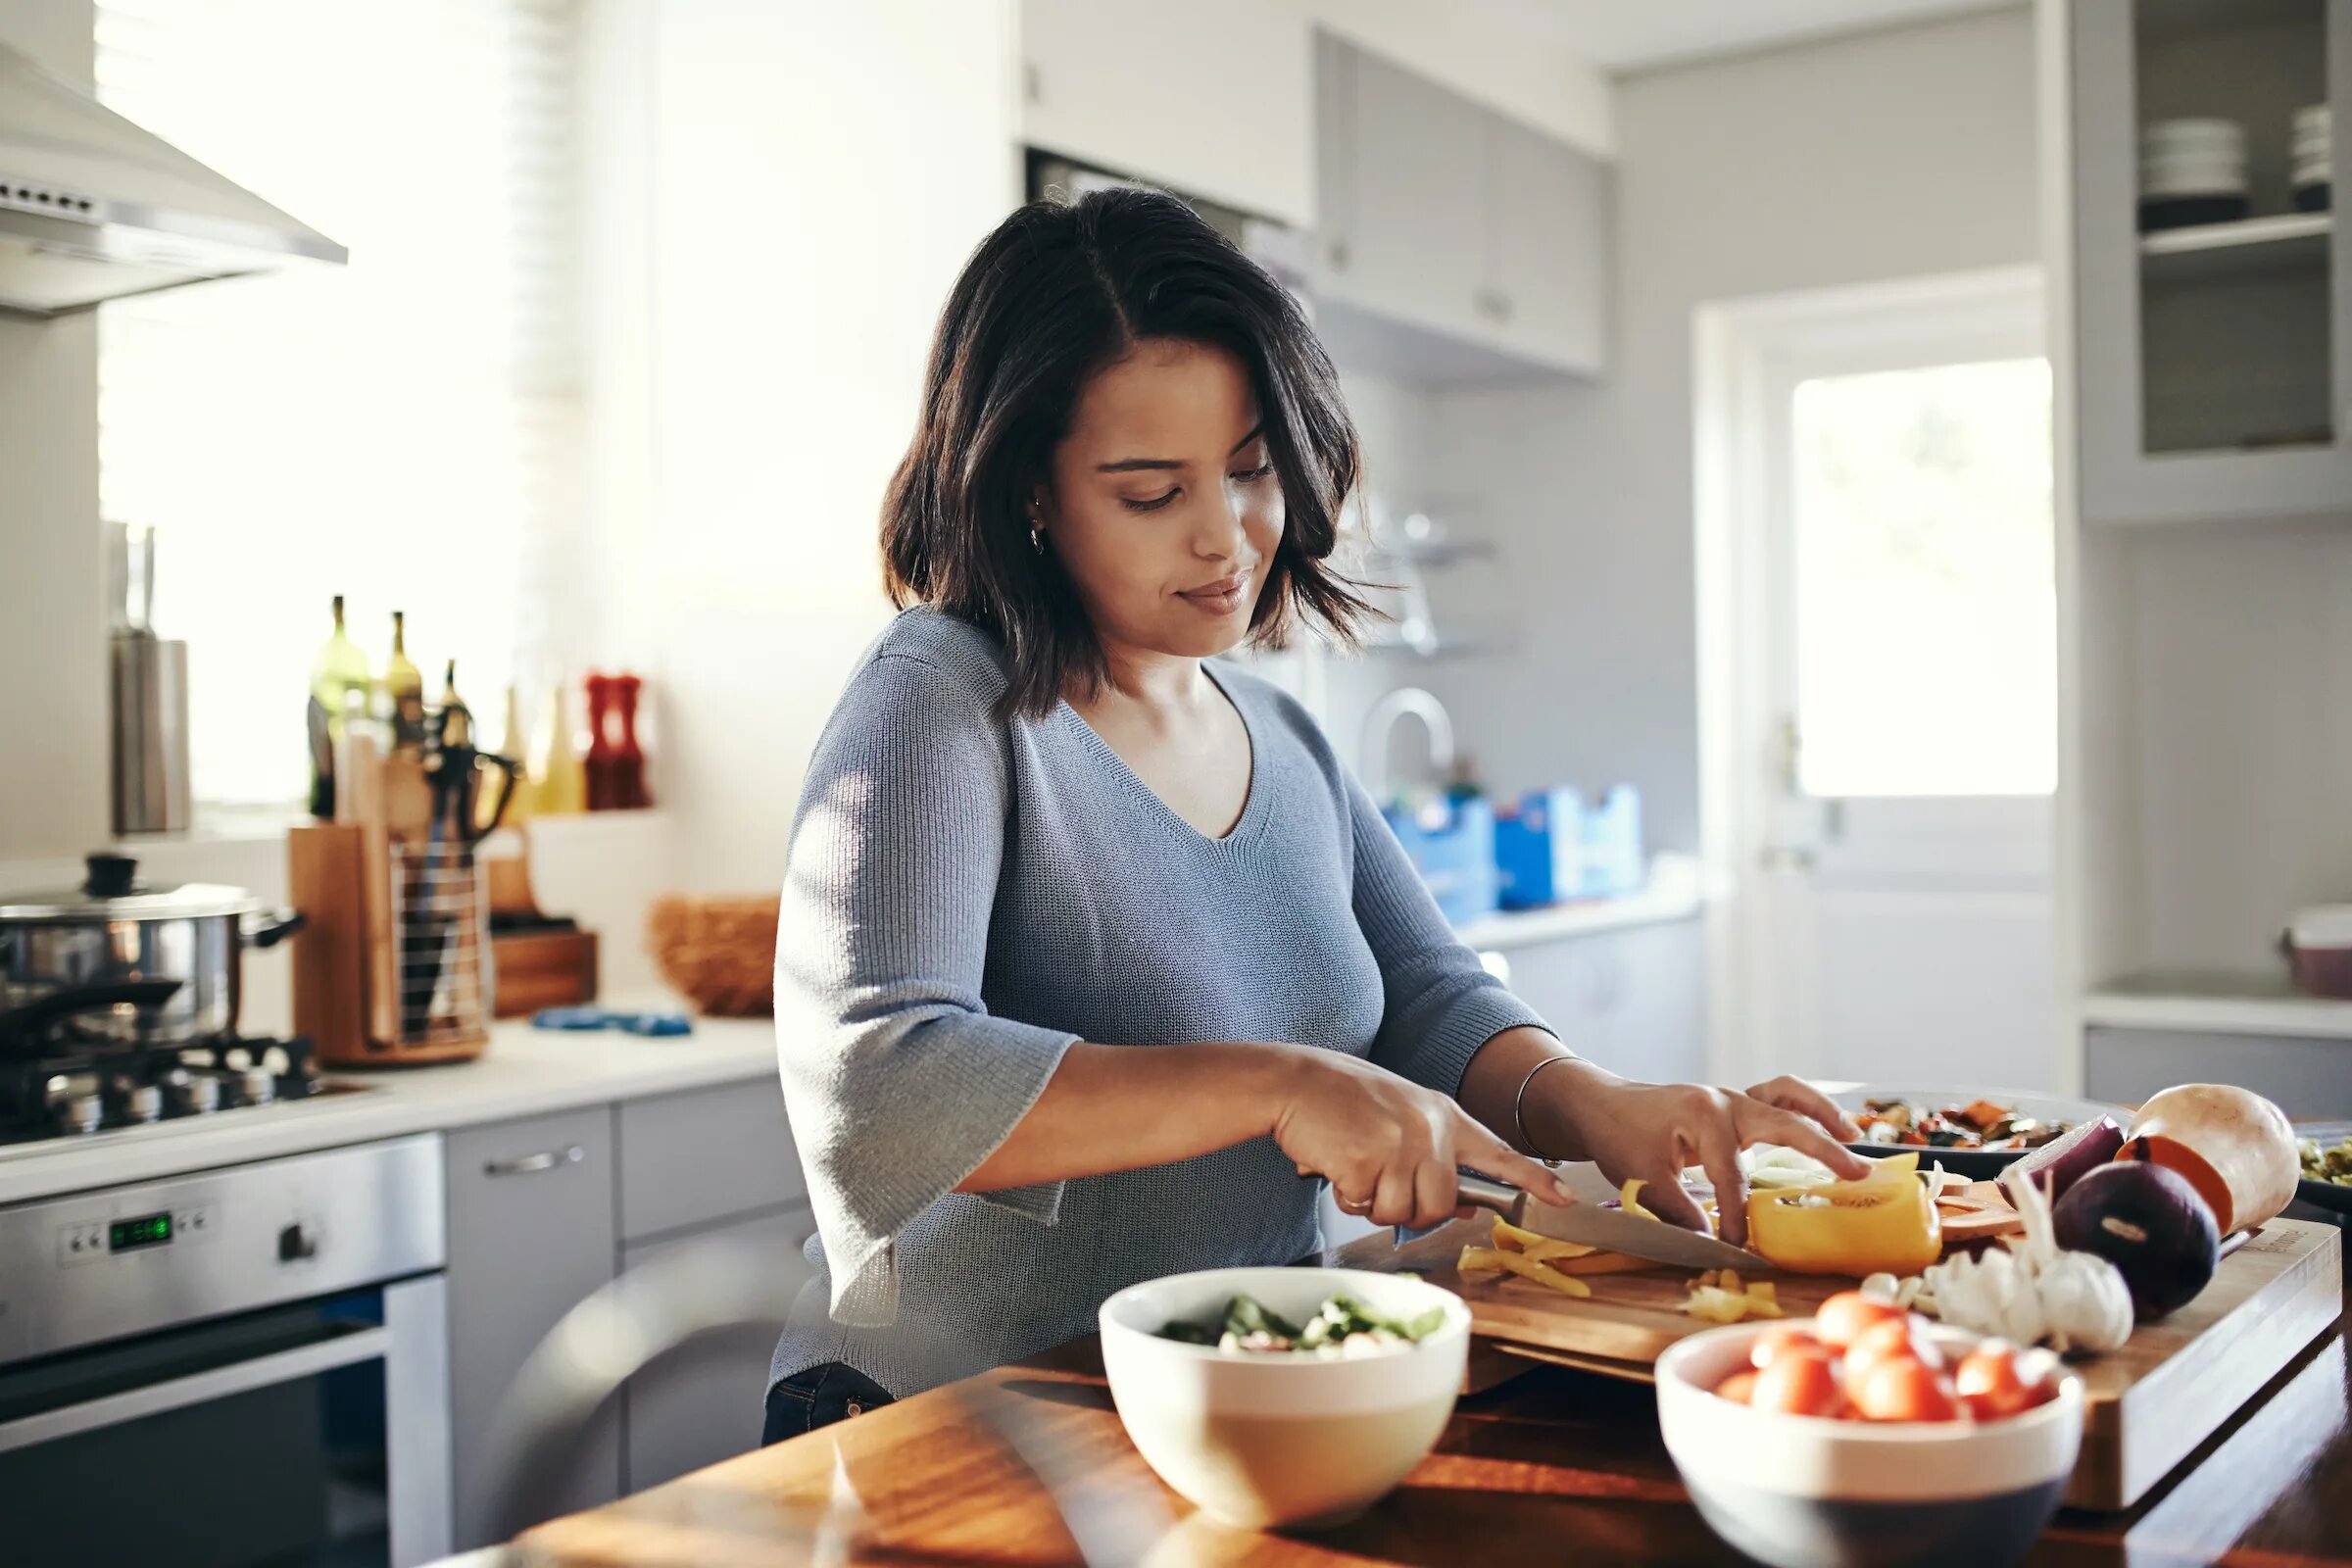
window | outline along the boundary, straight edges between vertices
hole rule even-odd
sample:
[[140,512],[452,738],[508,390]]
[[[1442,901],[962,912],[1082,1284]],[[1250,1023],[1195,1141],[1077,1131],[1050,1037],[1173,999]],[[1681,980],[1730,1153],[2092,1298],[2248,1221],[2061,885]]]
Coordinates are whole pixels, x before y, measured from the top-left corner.
[[408,612],[408,650],[437,688],[441,661],[458,659],[460,690],[487,716],[516,671],[543,683],[552,594],[523,590],[561,578],[583,402],[577,326],[575,70],[579,0],[98,0],[96,75],[102,101],[349,247],[351,263],[201,285],[103,307],[100,327],[101,507],[109,519],[156,529],[159,630],[190,643],[192,773],[206,802],[290,802],[307,786],[304,701],[333,594],[347,596],[350,631],[380,666],[395,608]]
[[1820,376],[1795,385],[1791,408],[1794,623],[1799,784],[1814,797],[2041,795],[2053,790],[2056,769],[2055,639],[2049,367],[2038,358]]

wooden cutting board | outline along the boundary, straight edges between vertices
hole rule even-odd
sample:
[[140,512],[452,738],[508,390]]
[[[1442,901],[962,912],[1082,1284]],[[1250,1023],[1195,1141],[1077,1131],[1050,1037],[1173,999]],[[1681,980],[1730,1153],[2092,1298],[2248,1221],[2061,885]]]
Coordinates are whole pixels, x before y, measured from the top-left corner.
[[[2276,1219],[2222,1260],[2214,1279],[2194,1301],[2162,1319],[2139,1327],[2123,1350],[2072,1363],[2086,1387],[2085,1433],[2068,1503],[2103,1511],[2129,1507],[2226,1422],[2336,1319],[2342,1308],[2340,1233],[2332,1226]],[[1490,1224],[1463,1220],[1396,1249],[1376,1235],[1342,1250],[1338,1262],[1387,1272],[1409,1270],[1459,1295],[1471,1308],[1474,1333],[1504,1347],[1525,1347],[1537,1359],[1561,1359],[1618,1376],[1642,1376],[1668,1345],[1712,1326],[1680,1310],[1695,1271],[1670,1268],[1590,1277],[1591,1298],[1572,1298],[1518,1278],[1462,1280],[1452,1263],[1465,1244],[1487,1242]],[[1845,1278],[1770,1274],[1788,1317],[1807,1316],[1823,1298],[1855,1283]],[[1490,1354],[1480,1364],[1492,1368],[1503,1359]]]

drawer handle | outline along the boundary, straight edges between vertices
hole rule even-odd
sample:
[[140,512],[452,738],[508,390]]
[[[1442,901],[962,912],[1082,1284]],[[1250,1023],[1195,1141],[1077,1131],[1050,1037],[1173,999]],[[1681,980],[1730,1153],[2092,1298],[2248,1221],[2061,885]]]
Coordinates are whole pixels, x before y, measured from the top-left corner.
[[581,1163],[587,1157],[583,1146],[573,1145],[560,1150],[549,1150],[526,1155],[485,1161],[484,1174],[495,1177],[543,1173],[564,1165]]

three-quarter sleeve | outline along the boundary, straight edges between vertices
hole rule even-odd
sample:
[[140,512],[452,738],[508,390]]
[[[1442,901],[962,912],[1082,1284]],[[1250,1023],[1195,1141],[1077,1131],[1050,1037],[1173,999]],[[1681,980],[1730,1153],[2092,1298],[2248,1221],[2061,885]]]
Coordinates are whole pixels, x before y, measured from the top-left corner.
[[1370,1056],[1378,1064],[1427,1088],[1454,1096],[1471,1057],[1498,1032],[1521,1025],[1544,1027],[1542,1018],[1482,966],[1475,953],[1459,942],[1384,817],[1353,776],[1345,776],[1353,839],[1353,910],[1383,977],[1386,1011]]
[[[894,1239],[923,1210],[958,1185],[1000,1146],[1037,1100],[1076,1036],[989,1014],[981,994],[989,926],[1004,845],[1009,784],[1004,731],[970,682],[918,658],[885,652],[855,676],[812,754],[792,834],[778,931],[775,987],[778,1055],[787,1108],[832,1276],[831,1316],[846,1325],[888,1325],[898,1310]],[[1058,1208],[1059,1185],[986,1195],[997,1203],[1050,1224]]]

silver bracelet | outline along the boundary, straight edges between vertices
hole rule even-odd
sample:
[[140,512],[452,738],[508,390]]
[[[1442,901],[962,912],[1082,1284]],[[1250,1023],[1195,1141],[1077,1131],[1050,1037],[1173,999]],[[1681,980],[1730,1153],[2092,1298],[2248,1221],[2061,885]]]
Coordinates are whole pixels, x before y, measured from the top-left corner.
[[1544,1153],[1533,1139],[1524,1121],[1524,1102],[1529,1087],[1545,1067],[1562,1062],[1583,1060],[1570,1053],[1543,1057],[1523,1079],[1514,1100],[1514,1123],[1522,1145],[1547,1163],[1558,1163],[1556,1159]]

